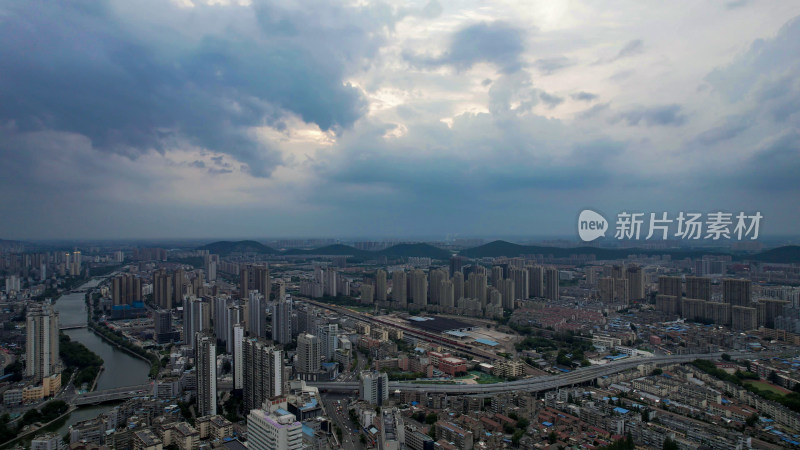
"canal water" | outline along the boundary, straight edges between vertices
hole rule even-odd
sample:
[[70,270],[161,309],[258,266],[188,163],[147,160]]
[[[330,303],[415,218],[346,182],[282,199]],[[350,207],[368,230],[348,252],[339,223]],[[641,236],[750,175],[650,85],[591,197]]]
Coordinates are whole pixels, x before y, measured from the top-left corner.
[[[104,368],[99,377],[96,389],[101,390],[126,386],[143,384],[149,381],[149,365],[144,361],[134,357],[112,346],[93,333],[87,328],[82,328],[64,331],[72,340],[79,342],[98,355],[104,360]],[[59,314],[59,321],[61,325],[70,325],[87,324],[87,310],[84,293],[72,293],[60,297],[55,303],[55,308]],[[83,407],[73,412],[63,426],[56,431],[63,436],[67,431],[70,425],[80,421],[92,418],[113,407],[112,405],[95,406]],[[90,280],[81,288],[91,288],[97,286],[102,280],[98,278]]]

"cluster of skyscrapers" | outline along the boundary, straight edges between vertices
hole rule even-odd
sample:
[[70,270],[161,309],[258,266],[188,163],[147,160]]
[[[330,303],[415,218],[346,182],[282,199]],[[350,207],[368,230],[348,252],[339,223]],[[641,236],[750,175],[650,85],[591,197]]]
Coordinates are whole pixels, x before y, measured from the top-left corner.
[[722,280],[721,298],[713,299],[712,294],[712,280],[707,277],[690,276],[685,278],[685,289],[682,277],[676,276],[660,276],[658,282],[658,294],[656,298],[656,309],[672,315],[678,315],[692,321],[696,321],[728,326],[737,331],[747,331],[756,329],[760,326],[773,328],[784,307],[791,302],[779,299],[763,298],[753,303],[751,281],[744,279],[733,279],[727,278]]
[[389,276],[385,270],[379,269],[375,272],[374,277],[364,282],[360,288],[361,303],[401,309],[411,309],[453,313],[466,313],[475,312],[491,316],[502,314],[503,310],[514,310],[517,300],[532,298],[542,298],[555,301],[559,299],[559,271],[554,267],[535,265],[513,265],[495,266],[490,269],[480,265],[460,265],[451,263],[450,272],[445,268],[432,268],[427,271],[420,269],[399,269],[391,271],[391,284],[387,283]]

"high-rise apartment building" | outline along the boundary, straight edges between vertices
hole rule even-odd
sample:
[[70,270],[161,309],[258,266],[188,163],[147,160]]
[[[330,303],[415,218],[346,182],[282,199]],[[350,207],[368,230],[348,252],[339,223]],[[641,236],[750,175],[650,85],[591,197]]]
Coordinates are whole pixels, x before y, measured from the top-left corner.
[[503,267],[499,266],[493,266],[491,269],[491,283],[495,288],[499,288],[500,282],[505,279]]
[[226,347],[226,352],[231,355],[234,351],[234,327],[243,323],[244,321],[244,309],[239,305],[229,305],[226,309],[226,313],[223,320],[224,324],[223,332],[225,337],[224,340]]
[[516,298],[511,299],[512,301],[518,299],[529,299],[529,289],[530,285],[529,280],[529,273],[526,269],[515,267],[511,267],[509,271],[509,277],[514,283],[514,294]]
[[25,370],[26,376],[31,377],[37,382],[48,376],[61,372],[58,367],[59,355],[59,315],[49,303],[31,303],[28,307],[26,321],[26,361]]
[[439,293],[439,304],[444,308],[454,308],[455,304],[455,297],[454,284],[452,280],[443,280],[440,282]]
[[389,395],[388,384],[388,376],[385,372],[371,371],[361,372],[360,399],[365,401],[373,405],[381,406],[387,400]]
[[158,308],[169,310],[173,308],[172,279],[163,268],[153,272],[153,301]]
[[238,324],[234,326],[233,333],[233,375],[234,389],[242,389],[244,382],[244,371],[245,369],[243,361],[245,330],[243,324]]
[[173,280],[172,284],[173,292],[173,306],[182,305],[184,302],[184,296],[185,292],[186,280],[185,271],[179,268],[173,272]]
[[296,363],[294,369],[301,379],[309,379],[308,375],[318,373],[320,369],[321,355],[320,340],[317,336],[306,333],[297,337],[297,350]]
[[375,277],[376,281],[375,286],[375,295],[376,301],[381,302],[385,302],[387,298],[387,272],[381,269],[377,269]]
[[503,308],[509,310],[513,310],[516,298],[515,291],[516,285],[513,279],[506,279],[499,282],[498,290],[501,295],[501,299]]
[[527,266],[529,281],[529,293],[531,297],[539,298],[543,298],[545,294],[544,267],[537,265]]
[[723,301],[733,306],[751,307],[752,300],[751,297],[751,281],[743,279],[722,279]]
[[229,305],[229,297],[221,295],[210,298],[210,301],[214,332],[217,337],[224,342],[227,338],[226,329],[227,324],[226,321],[227,309]]
[[548,267],[544,270],[545,292],[544,297],[549,300],[554,301],[558,301],[559,297],[559,273],[557,268],[553,267]]
[[320,340],[320,351],[325,361],[330,361],[333,357],[337,347],[338,337],[338,324],[326,324],[318,326],[316,335]]
[[450,272],[449,274],[451,278],[457,273],[462,273],[463,268],[469,263],[469,259],[462,256],[456,255],[451,257],[450,262]]
[[373,286],[369,284],[363,283],[360,288],[360,303],[363,304],[369,305],[373,304],[373,296],[374,290]]
[[424,308],[428,305],[428,278],[425,272],[420,269],[415,269],[409,273],[408,282],[411,301],[415,307]]
[[285,299],[281,299],[271,305],[272,337],[273,341],[280,344],[288,344],[292,342],[292,302]]
[[184,333],[183,338],[184,343],[194,346],[196,342],[195,335],[210,328],[210,304],[202,300],[191,297],[183,307],[183,329]]
[[250,292],[247,307],[248,318],[247,321],[247,330],[250,337],[255,337],[262,338],[266,337],[266,304],[264,296],[262,294],[255,292]]
[[440,289],[442,281],[449,279],[448,273],[446,269],[431,269],[429,277],[429,283],[430,289],[429,293],[428,304],[437,305],[441,305],[440,296]]
[[112,300],[114,305],[129,305],[135,302],[142,301],[141,279],[132,274],[122,274],[112,278]]
[[212,333],[206,332],[201,333],[197,333],[195,337],[195,361],[197,380],[197,408],[198,416],[217,415],[217,409],[216,344],[216,339]]
[[625,274],[628,281],[628,297],[630,301],[642,300],[645,294],[644,277],[644,273],[642,267],[635,265],[633,265],[626,268]]
[[458,300],[464,298],[464,277],[463,273],[459,271],[454,274],[451,279],[453,283],[453,289],[454,293],[453,295],[455,304],[457,304]]
[[159,344],[165,344],[171,342],[174,337],[172,326],[172,318],[171,311],[162,309],[156,311],[153,313],[154,325],[154,339]]
[[688,298],[709,301],[711,300],[711,279],[707,277],[686,277],[686,297]]
[[398,308],[405,308],[407,304],[407,276],[404,270],[397,270],[392,273],[392,300]]
[[243,394],[245,411],[260,407],[265,401],[283,394],[283,382],[284,364],[282,351],[262,340],[250,338],[243,341],[243,363],[244,367],[243,382]]
[[[271,295],[272,287],[269,268],[265,266],[253,266],[253,289],[256,290],[263,295],[266,300],[269,300]],[[276,297],[276,300],[283,300],[279,297]]]
[[680,298],[682,295],[682,280],[680,276],[659,276],[658,281],[658,294],[663,295],[674,296]]
[[244,266],[240,268],[239,293],[241,299],[249,299],[249,284],[250,280],[248,267]]
[[281,404],[267,406],[271,409],[252,409],[247,418],[248,448],[260,450],[298,450],[303,448],[302,425],[294,415],[285,410],[285,401]]

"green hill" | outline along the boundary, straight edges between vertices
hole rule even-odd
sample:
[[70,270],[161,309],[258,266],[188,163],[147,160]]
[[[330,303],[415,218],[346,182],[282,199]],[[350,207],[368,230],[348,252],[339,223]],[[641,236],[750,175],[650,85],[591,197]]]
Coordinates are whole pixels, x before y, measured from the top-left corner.
[[207,250],[211,253],[226,256],[232,253],[248,253],[271,254],[280,253],[274,249],[256,241],[248,240],[244,240],[242,241],[220,241],[211,243],[198,248],[201,250]]
[[[290,255],[326,255],[351,256],[366,260],[371,260],[381,256],[392,259],[414,257],[429,257],[436,260],[446,260],[450,258],[451,252],[426,243],[400,244],[378,251],[360,250],[350,246],[338,244],[312,249],[289,249],[281,252],[251,239],[242,241],[220,241],[211,243],[198,248],[224,256],[234,253],[283,254]],[[572,255],[594,254],[597,259],[622,259],[632,254],[671,255],[673,259],[694,258],[706,255],[731,253],[712,249],[702,250],[655,250],[635,248],[613,249],[590,247],[576,247],[568,248],[545,246],[520,245],[501,240],[497,240],[480,246],[463,250],[458,254],[471,258],[494,257],[512,257],[535,254],[550,255],[554,257],[568,257]],[[800,263],[800,246],[785,246],[772,249],[753,255],[734,254],[734,259],[776,263]]]
[[480,246],[460,251],[460,255],[474,258],[489,257],[514,257],[533,254],[551,255],[555,257],[568,257],[572,255],[583,255],[594,254],[599,260],[626,258],[630,254],[670,255],[674,258],[696,257],[706,254],[725,254],[714,249],[702,250],[655,250],[635,248],[615,249],[609,249],[593,247],[574,247],[566,248],[562,247],[521,245],[499,240]]
[[756,261],[776,263],[784,263],[788,264],[793,263],[800,263],[800,246],[791,245],[793,246],[786,246],[774,248],[745,258]]

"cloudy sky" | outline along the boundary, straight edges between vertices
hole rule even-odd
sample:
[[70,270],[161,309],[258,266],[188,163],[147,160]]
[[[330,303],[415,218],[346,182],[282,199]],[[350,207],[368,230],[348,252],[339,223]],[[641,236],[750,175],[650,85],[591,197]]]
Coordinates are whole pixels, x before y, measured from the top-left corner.
[[59,2],[0,0],[0,238],[97,238],[359,236],[376,237],[546,235],[573,235],[578,212],[586,206],[605,211],[761,211],[763,234],[796,234],[800,213],[800,1],[469,1],[373,2],[369,0],[258,1],[140,0]]

